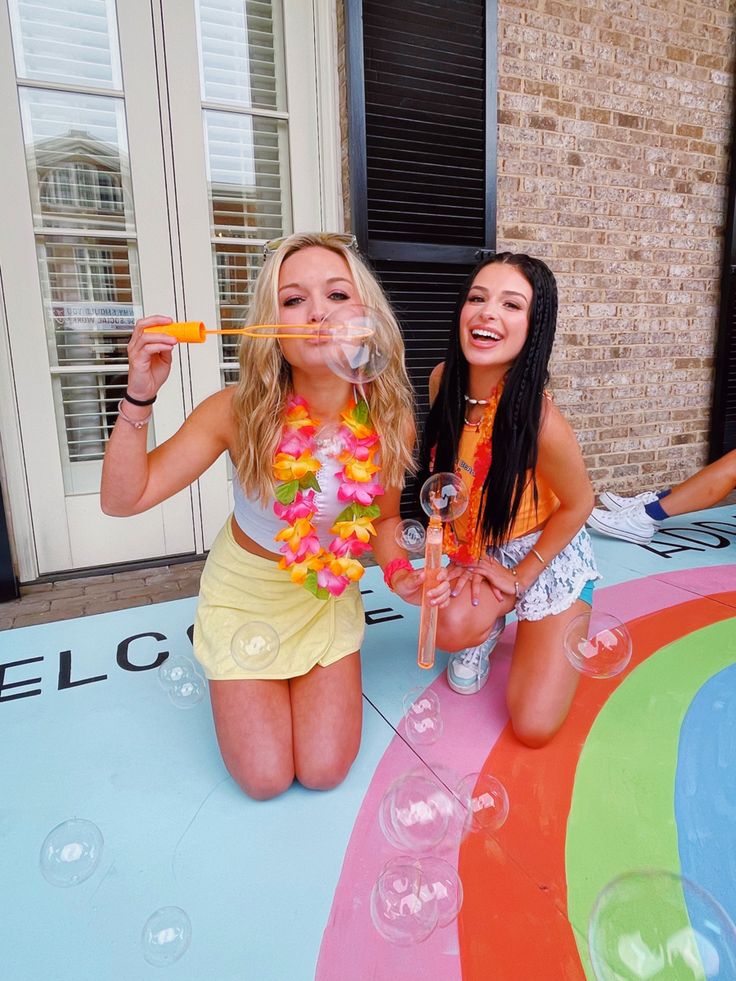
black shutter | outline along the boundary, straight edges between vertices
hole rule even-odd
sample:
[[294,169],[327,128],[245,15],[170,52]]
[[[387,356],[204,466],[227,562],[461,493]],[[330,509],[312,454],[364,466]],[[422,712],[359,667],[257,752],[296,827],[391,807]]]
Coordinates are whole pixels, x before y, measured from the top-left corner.
[[730,177],[722,277],[721,282],[721,300],[719,326],[715,356],[715,372],[710,441],[710,460],[714,460],[736,447],[736,105],[735,101],[732,126]]
[[0,488],[0,602],[16,599],[19,595],[18,584],[13,569],[8,528],[5,515],[2,493]]
[[427,383],[430,371],[444,356],[448,332],[461,284],[479,259],[495,251],[496,199],[496,2],[487,0],[346,0],[351,201],[353,227],[362,252],[369,258],[393,304],[404,331],[409,372],[416,394],[420,425],[428,408]]

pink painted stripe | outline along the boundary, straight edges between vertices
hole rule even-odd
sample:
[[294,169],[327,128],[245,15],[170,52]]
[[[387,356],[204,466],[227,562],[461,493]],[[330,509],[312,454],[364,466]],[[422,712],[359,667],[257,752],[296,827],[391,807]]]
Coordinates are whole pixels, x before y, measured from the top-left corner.
[[[376,932],[370,919],[369,902],[372,887],[387,861],[398,854],[383,836],[378,823],[379,806],[386,789],[402,774],[417,767],[418,761],[402,739],[394,736],[379,764],[367,792],[350,839],[322,943],[315,977],[317,981],[340,981],[355,976],[356,965],[360,965],[360,978],[430,977],[434,981],[460,981],[461,977],[456,923],[438,930],[424,943],[406,948],[393,945]],[[452,769],[459,778],[470,772],[479,771],[508,719],[504,697],[516,624],[507,628],[493,656],[489,681],[483,692],[470,698],[451,692],[442,673],[429,687],[439,696],[444,727],[443,737],[435,744],[416,748],[432,768],[438,766]],[[438,853],[456,867],[458,850],[456,845]],[[464,762],[460,773],[457,769],[458,759]]]

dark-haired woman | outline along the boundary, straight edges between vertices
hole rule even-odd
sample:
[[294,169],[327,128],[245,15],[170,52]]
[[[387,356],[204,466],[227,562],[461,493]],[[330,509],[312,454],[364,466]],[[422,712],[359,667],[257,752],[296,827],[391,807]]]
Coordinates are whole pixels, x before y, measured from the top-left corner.
[[469,489],[470,503],[465,514],[445,531],[445,548],[451,557],[452,600],[439,616],[438,645],[454,653],[448,664],[448,683],[461,694],[478,691],[488,678],[488,656],[503,629],[505,615],[515,609],[518,625],[507,694],[510,717],[516,736],[529,746],[542,746],[558,731],[568,713],[579,679],[563,652],[563,636],[570,621],[590,608],[594,581],[599,578],[585,524],[595,499],[575,435],[545,391],[557,317],[557,292],[554,276],[542,261],[520,254],[502,253],[476,267],[462,294],[445,361],[433,370],[430,380],[431,407],[423,440],[420,478],[437,471],[456,471]]

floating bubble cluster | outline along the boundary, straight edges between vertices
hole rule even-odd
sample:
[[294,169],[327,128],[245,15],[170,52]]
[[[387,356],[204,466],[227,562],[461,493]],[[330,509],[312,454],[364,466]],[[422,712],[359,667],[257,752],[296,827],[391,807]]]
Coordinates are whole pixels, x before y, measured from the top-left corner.
[[40,849],[39,864],[42,875],[52,885],[60,887],[76,886],[90,877],[98,867],[103,849],[103,836],[98,826],[89,820],[74,818],[61,823],[49,832]]
[[463,903],[463,887],[457,871],[449,862],[436,856],[424,856],[420,858],[403,855],[390,859],[384,867],[384,873],[400,870],[407,865],[417,868],[422,876],[419,888],[419,899],[425,902],[433,899],[437,902],[438,912],[438,927],[445,927],[455,920]]
[[181,655],[169,656],[160,667],[158,673],[159,682],[167,693],[172,703],[179,708],[190,708],[202,701],[206,693],[206,683],[199,673],[193,661]]
[[418,687],[409,692],[403,699],[404,714],[404,727],[406,735],[410,742],[419,745],[427,745],[436,742],[442,735],[444,728],[438,695],[431,689]]

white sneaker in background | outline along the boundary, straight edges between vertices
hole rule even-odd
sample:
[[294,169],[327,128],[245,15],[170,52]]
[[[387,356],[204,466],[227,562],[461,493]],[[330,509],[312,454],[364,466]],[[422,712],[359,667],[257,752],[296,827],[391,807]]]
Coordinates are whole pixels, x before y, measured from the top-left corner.
[[599,508],[594,508],[586,523],[598,533],[610,537],[638,544],[648,544],[660,526],[660,522],[656,521],[647,515],[643,503],[638,503],[619,511],[611,511]]
[[604,491],[599,496],[599,500],[608,510],[613,512],[620,511],[639,503],[646,505],[655,501],[658,499],[657,493],[650,491],[644,492],[632,497],[620,496],[608,491]]

